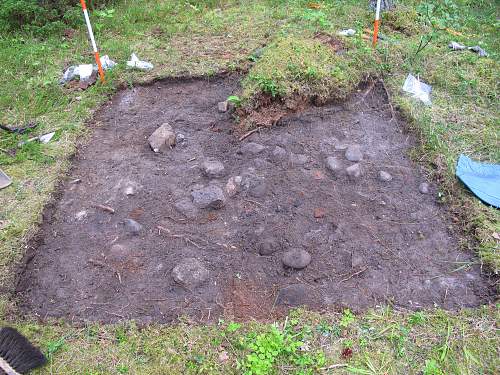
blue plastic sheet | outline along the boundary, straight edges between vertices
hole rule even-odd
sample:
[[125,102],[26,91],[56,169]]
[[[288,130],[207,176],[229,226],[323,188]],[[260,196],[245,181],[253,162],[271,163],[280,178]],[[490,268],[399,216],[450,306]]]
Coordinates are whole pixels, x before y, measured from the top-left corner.
[[456,176],[479,198],[484,202],[500,209],[500,165],[482,163],[476,162],[464,155],[460,155],[457,165]]

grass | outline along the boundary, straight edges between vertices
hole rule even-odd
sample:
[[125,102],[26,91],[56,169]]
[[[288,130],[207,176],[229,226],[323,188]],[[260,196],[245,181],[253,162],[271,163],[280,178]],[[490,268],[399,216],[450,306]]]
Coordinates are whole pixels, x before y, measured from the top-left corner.
[[[394,13],[384,15],[382,31],[387,37],[374,52],[362,35],[363,28],[370,27],[372,14],[356,1],[319,1],[314,8],[309,1],[255,0],[241,3],[235,0],[190,2],[125,0],[115,4],[115,12],[91,16],[102,51],[121,64],[108,74],[107,83],[78,93],[57,85],[63,68],[71,64],[93,61],[83,27],[70,39],[56,33],[43,37],[21,33],[0,36],[2,79],[0,83],[0,123],[15,124],[36,120],[40,125],[27,136],[0,134],[0,166],[14,181],[12,186],[0,192],[0,321],[7,321],[8,311],[16,311],[8,297],[14,282],[12,270],[22,257],[27,241],[41,221],[41,213],[53,190],[70,166],[69,158],[88,133],[85,123],[119,86],[131,86],[167,76],[202,75],[249,69],[243,81],[242,105],[251,105],[263,92],[282,100],[295,95],[325,99],[345,97],[362,79],[375,74],[384,79],[394,105],[402,111],[420,142],[412,155],[439,184],[441,199],[464,234],[462,243],[478,253],[486,269],[498,274],[500,269],[499,242],[493,235],[500,233],[500,211],[484,206],[461,186],[454,176],[454,166],[460,152],[485,161],[500,163],[498,104],[499,63],[498,6],[494,1],[449,0],[437,3],[405,0]],[[8,324],[15,325],[40,345],[50,357],[49,374],[260,373],[341,373],[378,374],[388,373],[461,374],[494,373],[498,367],[498,307],[492,306],[453,313],[433,310],[416,313],[380,309],[358,316],[296,312],[274,330],[271,324],[247,323],[237,327],[226,322],[216,326],[196,326],[185,321],[173,326],[136,327],[133,322],[113,326],[92,324],[79,328],[60,322],[43,323],[9,318]],[[400,92],[404,77],[411,71],[433,86],[432,107],[426,107]],[[347,52],[339,56],[313,36],[318,32],[332,35],[345,26],[357,29],[357,37],[343,39]],[[154,71],[146,73],[125,70],[124,63],[132,52],[156,65]],[[479,44],[490,53],[490,58],[481,58],[469,51],[453,52],[446,47],[451,39],[469,45]],[[56,130],[56,140],[46,145],[32,143],[17,149],[19,140]],[[266,45],[260,59],[251,54]],[[432,35],[431,43],[419,50]]]

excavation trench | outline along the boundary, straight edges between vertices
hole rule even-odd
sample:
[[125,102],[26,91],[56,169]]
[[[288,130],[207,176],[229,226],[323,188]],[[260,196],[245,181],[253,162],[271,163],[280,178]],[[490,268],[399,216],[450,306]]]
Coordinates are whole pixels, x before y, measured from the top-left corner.
[[[413,309],[435,306],[450,309],[477,306],[489,300],[488,280],[482,276],[472,255],[460,250],[445,209],[436,202],[436,187],[430,184],[427,195],[418,191],[426,177],[406,155],[414,142],[401,123],[392,118],[383,89],[377,86],[367,95],[357,94],[346,102],[310,108],[282,119],[278,125],[255,133],[239,142],[230,114],[218,112],[217,104],[238,90],[238,77],[211,79],[171,80],[121,91],[95,115],[92,134],[74,158],[72,168],[51,205],[46,208],[40,231],[31,243],[17,285],[17,300],[20,313],[45,319],[55,317],[77,322],[87,320],[109,322],[132,318],[142,323],[171,321],[185,314],[198,321],[212,321],[222,315],[238,320],[273,318],[300,304],[319,310],[349,307],[356,310],[387,304]],[[165,121],[186,138],[168,152],[155,154],[146,140]],[[193,204],[192,192],[207,188],[224,191],[223,208],[200,208]],[[307,251],[311,263],[299,270],[283,264],[284,254],[293,249],[299,252],[290,262],[307,263]],[[207,159],[222,162],[225,171],[204,173],[200,168]],[[346,159],[346,146],[359,145],[363,160],[356,162]],[[361,175],[356,178],[355,164],[359,166]],[[327,167],[326,158],[336,162]]]

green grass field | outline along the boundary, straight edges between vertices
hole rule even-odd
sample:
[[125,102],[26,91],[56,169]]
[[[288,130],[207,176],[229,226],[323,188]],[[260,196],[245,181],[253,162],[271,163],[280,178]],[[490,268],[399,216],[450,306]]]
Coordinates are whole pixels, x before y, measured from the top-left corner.
[[[41,323],[12,318],[15,300],[10,299],[16,265],[22,258],[27,241],[41,222],[41,211],[70,164],[69,158],[89,132],[84,124],[117,89],[171,76],[213,75],[223,71],[243,71],[241,106],[250,106],[263,93],[285,98],[296,95],[339,99],[347,97],[363,80],[383,79],[391,97],[392,105],[403,113],[420,143],[411,156],[425,167],[430,177],[439,184],[441,202],[449,208],[451,217],[462,231],[462,245],[477,253],[485,272],[500,273],[499,239],[500,211],[484,206],[460,185],[454,176],[454,167],[460,152],[481,160],[500,164],[500,124],[498,115],[500,6],[493,0],[400,1],[396,10],[383,16],[382,31],[386,38],[375,51],[361,35],[364,28],[370,28],[373,15],[364,1],[237,0],[173,1],[121,0],[104,11],[91,15],[102,52],[121,64],[108,73],[106,85],[97,84],[83,92],[67,90],[58,84],[63,68],[71,64],[93,62],[84,27],[69,38],[60,33],[33,35],[23,32],[0,35],[0,124],[19,124],[35,119],[40,125],[29,135],[0,134],[0,166],[14,180],[11,186],[0,193],[0,322],[18,327],[43,349],[51,363],[39,373],[62,374],[161,374],[214,373],[282,374],[344,373],[365,374],[495,374],[499,368],[499,306],[489,306],[461,312],[426,311],[407,312],[381,308],[355,317],[351,312],[320,314],[297,311],[281,322],[220,323],[213,326],[193,325],[186,319],[173,326],[136,327],[134,323],[74,327],[62,322]],[[403,94],[401,85],[410,70],[433,86],[433,106],[426,107]],[[334,35],[340,28],[356,28],[357,35],[344,41],[349,52],[339,57],[313,37],[318,32]],[[156,65],[148,74],[123,68],[132,51]],[[469,45],[481,45],[490,55],[483,59],[470,51],[454,52],[446,48],[451,39]],[[32,143],[16,149],[19,140],[56,130],[56,140],[46,145]],[[254,52],[264,46],[262,56],[255,59]]]

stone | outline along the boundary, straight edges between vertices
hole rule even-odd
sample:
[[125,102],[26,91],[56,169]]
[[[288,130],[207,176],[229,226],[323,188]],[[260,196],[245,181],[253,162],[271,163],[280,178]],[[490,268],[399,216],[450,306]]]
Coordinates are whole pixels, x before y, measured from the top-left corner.
[[351,256],[351,264],[352,268],[357,268],[362,266],[365,264],[364,260],[362,256],[355,253],[352,253]]
[[283,264],[288,267],[296,269],[302,269],[306,267],[310,264],[311,260],[311,255],[307,251],[300,249],[293,249],[284,253],[282,259]]
[[290,160],[291,164],[296,165],[302,165],[306,164],[309,160],[309,158],[307,155],[303,154],[293,154],[293,152],[290,156]]
[[347,149],[348,147],[349,146],[345,143],[337,143],[335,146],[335,150],[338,151],[343,151]]
[[218,111],[222,113],[227,112],[229,108],[228,104],[230,103],[226,100],[218,103]]
[[84,219],[88,216],[88,212],[85,210],[84,210],[77,212],[75,215],[75,219],[79,221]]
[[205,268],[201,262],[194,258],[186,258],[180,263],[172,269],[172,276],[175,281],[186,288],[191,290],[201,285],[208,280],[210,274],[208,270]]
[[231,197],[235,196],[240,190],[242,181],[242,177],[240,176],[230,177],[226,185],[225,189],[228,196]]
[[391,174],[385,171],[380,171],[378,175],[379,180],[383,182],[388,182],[392,181],[393,178]]
[[272,153],[272,157],[273,161],[278,162],[279,162],[283,161],[287,159],[287,151],[283,148],[279,146],[277,146],[273,149]]
[[130,196],[135,195],[135,188],[132,186],[129,186],[125,187],[124,191],[125,195]]
[[349,179],[354,180],[359,179],[361,176],[361,168],[359,164],[355,164],[351,166],[347,168],[346,167],[346,172],[349,178]]
[[277,297],[276,302],[277,305],[283,305],[289,307],[297,307],[305,305],[311,304],[313,300],[313,290],[309,286],[302,284],[292,284],[280,290]]
[[219,187],[214,185],[209,185],[209,186],[202,188],[198,190],[194,190],[191,194],[194,204],[198,207],[204,209],[209,209],[207,208],[215,209],[219,209],[223,207],[225,203],[225,199],[223,190]]
[[266,160],[265,160],[262,158],[255,158],[253,162],[254,162],[255,167],[258,169],[264,169],[271,168],[272,166],[272,164]]
[[326,210],[323,208],[315,208],[314,211],[314,217],[317,218],[322,218],[326,216]]
[[352,162],[358,162],[362,160],[363,158],[363,154],[359,145],[355,144],[356,145],[350,145],[346,150],[345,155],[346,159]]
[[277,136],[275,141],[276,145],[283,147],[281,148],[286,148],[291,142],[292,141],[292,137],[288,134],[282,134]]
[[179,132],[176,136],[176,144],[179,145],[183,146],[187,145],[187,140],[184,134],[180,133]]
[[186,218],[191,219],[195,219],[198,215],[199,213],[198,209],[189,198],[184,198],[174,203],[174,207],[178,212],[186,217]]
[[280,250],[281,248],[280,242],[277,239],[269,237],[267,238],[261,239],[257,244],[257,248],[261,256],[268,256]]
[[125,245],[119,244],[115,244],[110,248],[109,253],[110,258],[117,260],[121,260],[125,258],[129,255],[129,250]]
[[267,193],[267,185],[264,179],[256,179],[251,182],[249,190],[249,195],[256,198],[260,198],[264,197]]
[[419,192],[423,194],[429,194],[430,190],[430,187],[428,183],[424,182],[419,185]]
[[328,137],[330,138],[326,138],[321,141],[319,146],[320,150],[323,155],[326,155],[330,154],[335,151],[335,147],[338,143],[338,139],[334,137]]
[[219,161],[214,159],[206,159],[202,164],[201,168],[205,176],[209,177],[210,178],[214,178],[223,177],[225,174],[225,168],[222,162]]
[[124,224],[125,224],[125,228],[127,231],[129,233],[133,235],[137,235],[142,231],[143,227],[141,224],[136,221],[132,219],[125,219]]
[[239,153],[245,155],[256,155],[264,151],[266,147],[260,144],[254,142],[250,142],[245,144],[240,148]]
[[338,159],[332,156],[326,158],[326,166],[328,170],[335,174],[339,172],[342,169],[342,165]]
[[159,127],[148,139],[149,144],[155,153],[164,152],[170,149],[175,146],[176,140],[176,136],[172,128],[168,123],[165,123]]

